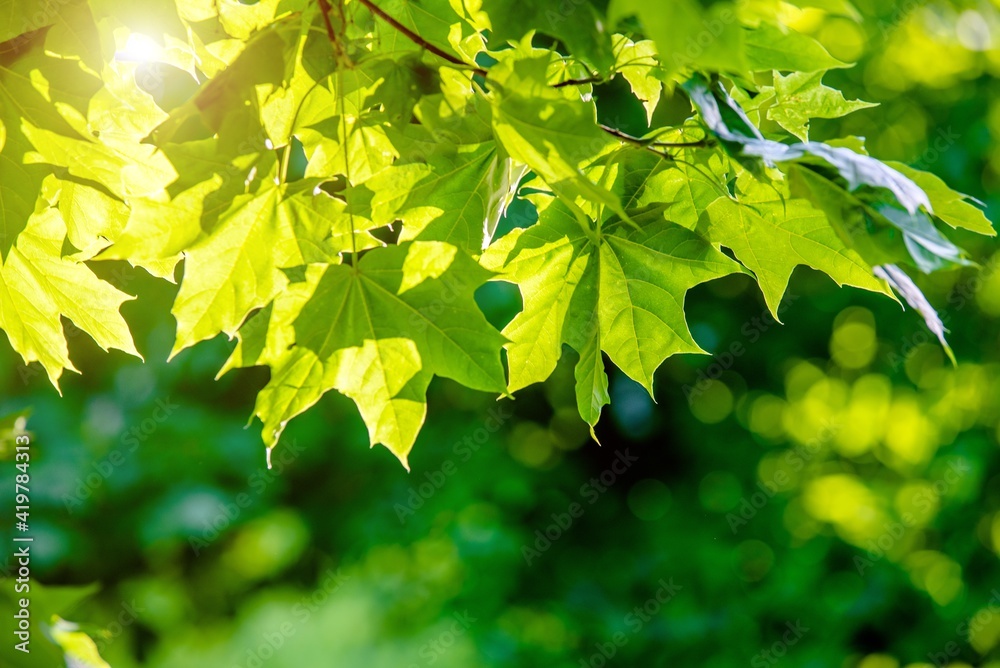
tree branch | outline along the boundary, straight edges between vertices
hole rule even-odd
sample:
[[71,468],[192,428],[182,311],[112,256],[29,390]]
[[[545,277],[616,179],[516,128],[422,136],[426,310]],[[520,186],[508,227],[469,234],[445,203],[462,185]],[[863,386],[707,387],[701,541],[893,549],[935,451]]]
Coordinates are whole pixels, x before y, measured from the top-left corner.
[[[358,0],[367,8],[415,44],[454,65],[471,71],[485,78],[488,74],[486,69],[468,63],[436,46],[402,24],[380,8],[371,0]],[[602,130],[623,142],[648,150],[667,159],[672,159],[670,153],[656,149],[679,148],[695,148],[710,146],[708,139],[692,142],[662,142],[632,136],[616,128],[599,124]],[[336,33],[331,24],[328,14],[331,8],[328,0],[318,0],[326,25],[328,36],[335,46],[338,44]],[[585,78],[572,79],[551,85],[554,88],[591,83],[598,83],[604,81],[602,77],[593,76]]]
[[338,41],[334,28],[330,20],[329,14],[332,10],[328,0],[318,0],[320,11],[323,17],[328,37],[331,42],[336,45]]
[[650,145],[655,147],[672,148],[706,148],[713,145],[712,141],[706,139],[688,142],[667,142],[653,141]]
[[[369,0],[359,0],[363,5],[413,42],[422,48],[453,64],[485,77],[488,74],[486,70],[475,65],[467,63],[425,40],[419,35],[400,23]],[[321,4],[327,0],[320,0]]]
[[600,128],[607,133],[626,143],[642,148],[705,148],[711,145],[710,141],[706,139],[688,142],[664,142],[632,136],[618,129],[603,124],[599,124]]
[[591,76],[591,77],[571,79],[552,85],[551,88],[559,88],[572,85],[579,85],[599,83],[602,83],[606,80],[602,77],[596,76]]

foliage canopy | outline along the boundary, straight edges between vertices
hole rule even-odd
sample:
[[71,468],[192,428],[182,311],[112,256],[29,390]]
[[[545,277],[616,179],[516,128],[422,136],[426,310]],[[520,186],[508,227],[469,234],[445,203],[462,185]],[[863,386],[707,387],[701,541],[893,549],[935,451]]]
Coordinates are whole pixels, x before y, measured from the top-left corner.
[[[992,226],[975,205],[930,174],[870,157],[856,136],[822,142],[810,137],[810,120],[836,118],[869,106],[823,84],[826,71],[847,66],[785,20],[803,7],[857,18],[844,0],[699,4],[696,0],[526,3],[503,0],[264,0],[246,4],[230,1],[15,0],[0,21],[0,326],[25,362],[41,362],[54,385],[71,369],[63,316],[102,346],[139,355],[119,309],[128,296],[94,274],[94,263],[121,259],[180,285],[172,310],[178,324],[173,354],[223,333],[239,340],[224,369],[264,365],[272,372],[255,405],[267,446],[274,447],[286,423],[334,389],[355,400],[374,443],[386,445],[404,464],[426,414],[425,392],[433,376],[447,377],[473,389],[504,395],[548,378],[567,345],[574,353],[578,412],[593,427],[609,399],[604,356],[652,393],[654,371],[671,354],[703,352],[685,323],[685,293],[698,284],[738,272],[753,276],[775,317],[795,267],[808,265],[842,284],[905,299],[943,341],[943,325],[906,272],[929,273],[970,263],[946,233],[954,227],[992,236]],[[491,279],[517,285],[524,309],[498,332],[477,306],[476,291]],[[604,91],[626,84],[648,121],[641,131],[619,127],[603,105]]]

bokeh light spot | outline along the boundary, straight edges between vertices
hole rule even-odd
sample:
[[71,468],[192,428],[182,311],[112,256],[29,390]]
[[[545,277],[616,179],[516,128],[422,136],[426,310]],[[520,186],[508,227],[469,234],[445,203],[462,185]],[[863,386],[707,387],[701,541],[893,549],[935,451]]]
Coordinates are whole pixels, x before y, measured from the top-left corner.
[[859,369],[868,366],[874,359],[877,349],[877,343],[874,326],[874,317],[869,310],[858,308],[850,308],[842,312],[838,317],[830,344],[830,352],[833,359],[839,366],[848,369]]
[[725,419],[732,411],[734,402],[732,393],[724,383],[716,380],[709,380],[697,395],[692,396],[690,404],[692,414],[700,421],[706,424],[716,424]]

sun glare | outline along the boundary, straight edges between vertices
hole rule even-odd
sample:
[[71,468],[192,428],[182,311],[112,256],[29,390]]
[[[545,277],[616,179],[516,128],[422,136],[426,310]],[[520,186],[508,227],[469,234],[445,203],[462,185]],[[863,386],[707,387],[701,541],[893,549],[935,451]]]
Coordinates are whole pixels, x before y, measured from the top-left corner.
[[162,53],[162,47],[153,39],[145,35],[138,33],[133,33],[129,35],[124,48],[116,53],[116,60],[131,62],[152,62],[158,60]]

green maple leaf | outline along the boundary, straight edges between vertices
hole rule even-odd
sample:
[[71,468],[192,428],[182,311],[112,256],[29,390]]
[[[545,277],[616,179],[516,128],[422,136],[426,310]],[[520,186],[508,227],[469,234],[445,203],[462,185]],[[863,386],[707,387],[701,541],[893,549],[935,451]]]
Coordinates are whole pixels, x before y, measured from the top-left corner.
[[510,199],[524,170],[516,167],[495,142],[469,143],[439,142],[440,134],[412,125],[401,137],[392,132],[394,146],[404,158],[366,181],[363,187],[371,196],[371,218],[375,226],[391,224],[397,219],[403,221],[400,241],[419,239],[445,241],[477,254],[491,236]]
[[661,97],[663,89],[662,73],[657,56],[655,43],[651,40],[643,40],[635,42],[622,35],[615,35],[614,44],[616,56],[615,70],[622,75],[628,83],[633,93],[642,103],[646,111],[647,122],[652,124],[652,117]]
[[288,74],[289,51],[293,52],[298,43],[299,32],[296,25],[287,20],[255,35],[245,42],[241,41],[239,53],[230,64],[224,66],[185,103],[171,110],[169,116],[152,135],[160,146],[175,140],[175,134],[182,133],[195,121],[213,134],[230,142],[259,144],[251,139],[259,132],[262,125],[269,130],[273,122],[273,114],[264,114],[262,110],[268,100],[284,87]]
[[398,155],[383,127],[389,120],[410,119],[415,95],[412,70],[391,59],[374,59],[349,71],[340,71],[322,80],[306,94],[289,130],[302,142],[308,160],[307,176],[328,177],[335,175],[349,175],[352,183],[361,183],[389,166]]
[[738,198],[720,197],[707,207],[707,234],[714,244],[730,248],[739,260],[754,273],[770,310],[777,317],[779,305],[792,273],[797,266],[804,265],[826,273],[839,285],[849,285],[892,296],[887,286],[873,275],[872,268],[857,251],[847,246],[830,224],[825,214],[803,199],[782,199],[771,187],[753,181],[745,171],[737,181]]
[[[444,243],[419,241],[370,251],[353,267],[344,265],[313,268],[292,296],[275,301],[272,313],[266,315],[267,333],[262,335],[262,323],[240,340],[239,358],[231,361],[230,366],[264,362],[272,364],[272,380],[258,400],[257,411],[265,423],[265,440],[273,445],[285,423],[317,400],[325,392],[333,388],[354,399],[368,428],[372,444],[383,443],[404,463],[426,415],[425,392],[433,375],[451,378],[473,389],[504,394],[506,385],[499,352],[505,339],[491,327],[474,302],[473,292],[492,275],[455,247]],[[289,338],[294,335],[295,346],[288,351]]]
[[582,417],[593,427],[607,401],[607,381],[600,352],[604,351],[617,366],[652,393],[653,372],[671,354],[704,352],[692,337],[685,321],[684,306],[686,291],[700,283],[743,270],[695,233],[664,219],[662,206],[633,216],[644,223],[638,231],[612,221],[601,230],[584,231],[568,208],[560,201],[548,202],[540,197],[535,199],[541,210],[539,222],[530,228],[516,230],[494,243],[482,256],[483,265],[500,273],[499,279],[518,284],[525,307],[502,332],[508,338],[509,388],[511,392],[547,378],[555,368],[564,342],[581,354],[576,369],[578,405]]
[[[744,171],[737,180],[737,197],[733,198],[725,189],[730,167],[718,156],[695,161],[689,165],[675,165],[640,155],[625,165],[626,180],[638,185],[625,186],[633,194],[630,206],[647,206],[663,202],[667,218],[706,235],[714,245],[731,249],[741,263],[754,272],[769,308],[776,316],[791,275],[797,266],[804,265],[826,273],[837,282],[891,295],[884,283],[873,275],[874,260],[867,244],[857,248],[855,243],[869,241],[863,223],[851,225],[830,219],[832,212],[818,208],[803,199],[785,198],[771,187],[755,181]],[[849,194],[842,190],[836,201],[843,204]],[[853,211],[861,216],[860,204]],[[853,236],[844,232],[844,228],[853,230]]]
[[168,114],[158,106],[154,97],[138,86],[139,77],[146,77],[141,73],[141,64],[113,61],[104,65],[102,72],[103,87],[91,100],[88,112],[88,123],[95,133],[110,143],[119,142],[138,143],[145,139],[151,132],[168,118]]
[[[3,203],[0,213],[0,256],[4,256],[33,213],[44,180],[52,169],[29,160],[36,148],[25,132],[29,128],[42,128],[66,137],[78,136],[89,99],[100,87],[99,81],[82,71],[78,63],[46,55],[44,41],[36,37],[27,47],[28,51],[13,61],[0,63],[0,171],[0,199]],[[77,121],[75,126],[66,119],[64,113]],[[45,80],[38,79],[38,72],[45,72]]]
[[647,152],[631,152],[620,164],[619,188],[627,209],[641,209],[657,205],[665,207],[665,218],[694,231],[707,207],[718,199],[729,194],[725,184],[729,179],[730,165],[724,157],[717,154],[694,156],[683,164],[663,160]]
[[131,298],[99,279],[82,263],[63,258],[61,252],[66,233],[66,225],[57,208],[48,208],[33,216],[7,255],[0,270],[0,327],[5,331],[12,346],[27,362],[39,361],[56,387],[64,369],[76,371],[69,358],[66,338],[60,318],[64,316],[80,329],[90,334],[103,350],[115,348],[139,357],[126,324],[118,311],[122,303]]
[[915,169],[904,164],[890,161],[889,165],[911,179],[926,193],[932,205],[935,216],[954,228],[966,229],[982,235],[995,236],[996,233],[991,223],[980,209],[972,204],[969,197],[950,188],[938,177],[931,173]]
[[607,158],[620,145],[599,128],[594,101],[584,101],[572,87],[557,89],[549,86],[548,75],[552,54],[537,57],[518,57],[502,62],[491,70],[493,86],[493,125],[496,139],[513,159],[528,166],[544,180],[546,184],[573,206],[577,199],[601,207],[607,207],[625,215],[618,198],[605,187],[592,181],[586,173],[586,169]]
[[318,189],[318,180],[306,180],[287,185],[265,184],[259,192],[238,196],[220,217],[216,228],[185,250],[184,278],[172,311],[179,324],[173,354],[222,332],[232,337],[250,312],[269,303],[285,285],[285,278],[278,268],[297,266],[311,262],[338,262],[338,252],[368,248],[377,242],[367,234],[352,234],[351,224],[355,219],[348,214],[344,203]]
[[[152,266],[167,260],[179,261],[181,253],[197,241],[202,235],[203,229],[200,221],[205,217],[208,199],[215,193],[217,185],[211,181],[205,181],[171,198],[155,199],[139,199],[132,202],[125,225],[110,248],[100,254],[97,259],[116,259],[127,260],[139,266]],[[227,205],[217,205],[224,211]]]
[[497,160],[496,145],[491,142],[486,144],[466,145],[449,155],[440,153],[427,158],[426,162],[410,163],[385,170],[364,184],[375,193],[372,203],[374,223],[390,223],[397,218],[403,221],[401,241],[424,238],[445,241],[474,252],[481,249],[484,236],[484,222],[491,190],[488,175]]
[[808,128],[809,120],[815,118],[831,119],[844,116],[855,111],[876,106],[875,104],[856,100],[848,101],[839,90],[822,85],[823,71],[818,72],[795,72],[784,77],[776,72],[774,82],[775,104],[768,109],[767,116],[804,142],[808,140]]
[[84,180],[102,184],[116,196],[123,200],[154,195],[162,191],[176,179],[177,175],[167,157],[156,147],[138,143],[125,146],[110,146],[95,139],[72,138],[50,131],[35,127],[26,121],[22,125],[22,129],[37,153],[26,156],[26,160],[46,163],[66,168],[71,175]]
[[231,369],[265,365],[271,368],[271,379],[258,395],[254,412],[263,422],[262,438],[269,449],[275,446],[288,421],[314,405],[331,387],[324,383],[323,363],[312,350],[295,346],[295,330],[293,324],[315,291],[317,284],[327,270],[327,265],[313,264],[297,275],[288,270],[289,284],[266,307],[255,313],[244,323],[237,334],[238,342],[233,352],[220,372],[219,377]]
[[[963,251],[946,238],[934,225],[932,217],[923,210],[909,211],[886,198],[852,193],[815,171],[795,165],[789,172],[789,182],[792,192],[808,199],[826,214],[830,222],[840,234],[872,267],[907,262],[927,273],[941,269],[969,264]],[[945,207],[946,216],[958,211],[961,218],[956,220],[962,224],[966,220],[976,223],[975,217],[969,217],[966,208],[979,215],[978,210],[964,202],[949,200],[950,196],[962,197],[947,189],[935,193],[939,200],[954,208]]]
[[237,143],[227,136],[164,145],[163,150],[180,176],[165,191],[154,197],[132,199],[129,204],[126,224],[122,230],[109,238],[114,244],[101,253],[98,259],[120,259],[145,268],[154,275],[172,280],[174,267],[181,258],[181,253],[217,227],[220,217],[230,208],[237,197],[247,194],[249,187],[260,188],[256,174],[274,174],[276,160],[273,153],[265,148],[263,131],[258,126],[258,133]]
[[81,251],[81,259],[87,260],[110,244],[124,229],[129,216],[129,209],[124,202],[91,185],[72,181],[58,181],[58,206],[67,225],[67,239],[73,246]]

